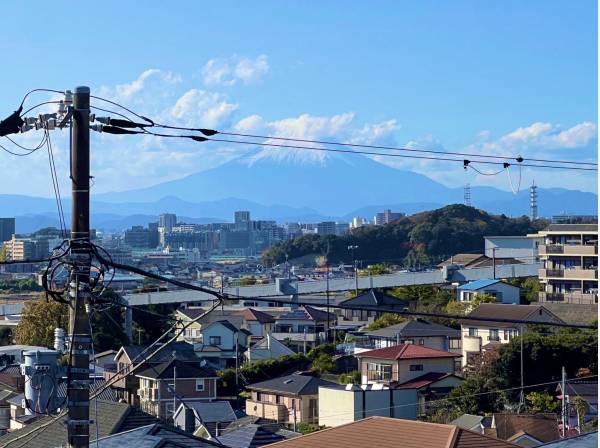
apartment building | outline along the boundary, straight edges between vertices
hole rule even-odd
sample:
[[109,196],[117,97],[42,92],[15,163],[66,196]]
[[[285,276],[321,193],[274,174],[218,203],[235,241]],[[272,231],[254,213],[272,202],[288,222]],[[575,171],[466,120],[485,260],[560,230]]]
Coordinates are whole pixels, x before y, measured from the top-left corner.
[[533,238],[543,237],[543,244],[539,244],[539,256],[545,267],[539,271],[539,278],[543,288],[539,295],[539,302],[559,302],[581,304],[597,304],[598,294],[598,224],[551,224],[548,228],[536,234],[528,235]]

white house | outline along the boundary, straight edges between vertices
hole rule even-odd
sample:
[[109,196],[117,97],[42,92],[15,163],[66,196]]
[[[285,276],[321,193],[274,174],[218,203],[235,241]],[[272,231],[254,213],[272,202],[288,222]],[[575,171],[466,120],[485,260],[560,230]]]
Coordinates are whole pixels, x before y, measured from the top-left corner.
[[212,323],[204,327],[200,330],[199,343],[194,344],[194,350],[199,357],[210,359],[215,365],[221,367],[230,367],[235,365],[236,357],[239,359],[247,348],[250,332],[245,329],[239,329],[227,320],[221,320]]
[[247,362],[253,362],[262,360],[278,358],[282,356],[296,354],[292,350],[276,339],[267,334],[264,338],[257,342],[244,353]]
[[508,304],[519,304],[520,300],[520,288],[506,283],[496,279],[480,279],[458,287],[457,290],[457,300],[461,302],[472,302],[478,294],[484,294],[494,296],[497,303]]
[[490,236],[484,237],[485,247],[485,255],[490,258],[513,258],[528,263],[532,263],[538,255],[538,246],[543,243],[543,237],[532,238],[525,235],[521,236]]

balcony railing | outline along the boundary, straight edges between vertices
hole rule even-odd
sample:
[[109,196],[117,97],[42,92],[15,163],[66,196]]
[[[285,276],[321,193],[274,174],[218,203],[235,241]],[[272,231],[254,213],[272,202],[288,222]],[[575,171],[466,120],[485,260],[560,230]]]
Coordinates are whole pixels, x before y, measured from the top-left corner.
[[598,248],[597,244],[547,244],[545,245],[540,245],[538,249],[540,255],[571,255],[592,256],[598,254]]
[[289,413],[287,408],[285,405],[251,400],[246,400],[246,414],[280,422],[287,422]]
[[539,292],[539,301],[542,302],[575,303],[578,304],[598,304],[598,297],[597,293],[561,293]]
[[374,370],[368,370],[367,373],[367,380],[370,381],[391,381],[392,377],[392,373],[390,372],[386,372]]

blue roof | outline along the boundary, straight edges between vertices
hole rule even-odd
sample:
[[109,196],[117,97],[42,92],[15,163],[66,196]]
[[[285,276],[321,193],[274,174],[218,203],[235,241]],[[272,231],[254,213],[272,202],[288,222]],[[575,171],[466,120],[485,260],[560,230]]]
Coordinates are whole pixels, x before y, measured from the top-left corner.
[[458,287],[459,290],[478,290],[492,285],[500,282],[500,280],[494,279],[487,279],[483,278],[485,279],[480,279],[464,285]]

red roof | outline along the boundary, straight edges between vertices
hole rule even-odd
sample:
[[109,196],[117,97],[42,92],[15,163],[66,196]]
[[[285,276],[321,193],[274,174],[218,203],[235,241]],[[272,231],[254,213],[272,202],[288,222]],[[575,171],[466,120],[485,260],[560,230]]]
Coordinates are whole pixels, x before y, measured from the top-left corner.
[[450,373],[434,372],[430,372],[396,386],[396,388],[401,389],[419,389],[428,386],[448,377],[453,376],[457,376]]
[[250,308],[243,309],[245,310],[236,311],[236,315],[237,314],[241,316],[247,321],[257,321],[262,324],[267,323],[274,323],[274,317],[267,313]]
[[462,355],[445,351],[434,349],[419,345],[411,344],[401,344],[395,346],[358,353],[354,355],[359,358],[364,357],[397,360],[407,359],[430,358],[450,358],[461,357]]

